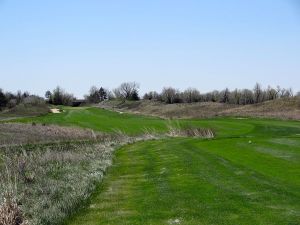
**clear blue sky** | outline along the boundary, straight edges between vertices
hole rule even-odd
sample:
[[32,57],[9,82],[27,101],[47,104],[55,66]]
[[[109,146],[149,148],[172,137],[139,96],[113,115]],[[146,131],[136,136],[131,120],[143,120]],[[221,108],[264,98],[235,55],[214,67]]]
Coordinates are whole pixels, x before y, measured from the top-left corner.
[[296,91],[300,90],[300,0],[294,0],[181,0],[35,0],[0,0],[0,87],[8,91],[28,90],[32,93],[43,95],[47,89],[52,89],[59,85],[79,97],[88,92],[91,85],[103,86],[109,88],[117,87],[122,81],[138,81],[141,85],[141,91],[158,90],[165,86],[173,86],[180,89],[195,87],[204,92],[216,89],[231,88],[252,88],[257,80],[265,87],[269,84],[274,86],[291,87]]

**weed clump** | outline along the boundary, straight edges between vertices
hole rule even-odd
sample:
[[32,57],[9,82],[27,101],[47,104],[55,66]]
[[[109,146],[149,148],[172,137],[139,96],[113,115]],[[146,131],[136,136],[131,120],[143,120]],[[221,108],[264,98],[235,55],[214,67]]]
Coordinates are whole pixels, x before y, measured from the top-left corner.
[[24,218],[23,214],[14,196],[10,193],[8,193],[4,199],[2,204],[0,206],[0,225],[28,225],[28,223]]
[[178,125],[176,126],[169,126],[169,131],[168,135],[172,137],[189,137],[208,138],[213,138],[215,137],[215,133],[212,129],[208,128],[202,128],[190,126],[188,125],[183,127]]

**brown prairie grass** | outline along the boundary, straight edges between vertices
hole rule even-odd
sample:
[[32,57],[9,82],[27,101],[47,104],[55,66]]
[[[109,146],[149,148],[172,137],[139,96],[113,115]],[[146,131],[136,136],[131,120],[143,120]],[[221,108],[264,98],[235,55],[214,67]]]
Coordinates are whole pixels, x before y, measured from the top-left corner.
[[[137,137],[129,137],[120,131],[114,134],[101,136],[96,140],[77,142],[67,142],[27,145],[11,146],[7,146],[0,148],[0,165],[0,202],[2,213],[5,217],[10,216],[15,219],[21,217],[27,219],[29,225],[54,225],[61,224],[67,217],[76,212],[76,210],[82,207],[93,192],[104,176],[108,167],[112,166],[113,153],[119,146],[130,143],[143,140],[157,138],[153,136],[145,135]],[[5,198],[7,192],[12,193],[10,198]],[[14,210],[12,214],[9,214],[10,210]],[[9,225],[4,223],[0,225]]]
[[1,190],[0,195],[0,225],[27,225],[28,223],[25,219],[17,200],[17,177],[11,173],[14,171],[12,170],[6,164],[5,171],[2,171],[0,189]]
[[189,125],[182,127],[178,125],[176,126],[169,125],[169,131],[168,136],[175,137],[188,137],[205,138],[209,139],[215,137],[215,133],[212,129],[208,128],[204,128],[189,126]]
[[9,123],[0,123],[0,146],[9,145],[13,144],[16,145],[23,144],[46,143],[61,141],[76,140],[96,140],[103,137],[103,134],[92,131],[94,130],[76,128],[74,127],[63,127],[52,125],[44,125],[32,123],[33,124]]
[[0,225],[26,225],[28,224],[26,220],[25,220],[20,208],[16,200],[13,196],[9,194],[9,195],[6,196],[3,202],[0,206]]
[[176,119],[182,118],[186,119],[197,118],[204,118],[236,116],[245,117],[254,117],[271,118],[300,120],[300,97],[295,97],[291,98],[284,98],[251,105],[243,105],[229,104],[214,102],[183,103],[177,104],[167,104],[156,101],[143,100],[136,102],[127,102],[123,103],[113,102],[106,102],[101,104],[100,107],[107,109],[118,110],[139,114],[161,117],[161,118]]

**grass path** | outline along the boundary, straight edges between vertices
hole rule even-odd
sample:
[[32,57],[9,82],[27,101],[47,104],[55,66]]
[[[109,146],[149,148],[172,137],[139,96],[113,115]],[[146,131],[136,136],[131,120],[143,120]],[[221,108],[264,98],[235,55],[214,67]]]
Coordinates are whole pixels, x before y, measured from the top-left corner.
[[[280,145],[273,147],[277,139],[272,137],[264,138],[256,137],[250,145],[247,138],[206,140],[188,139],[173,139],[138,143],[133,145],[127,146],[117,151],[115,163],[104,182],[98,189],[91,200],[89,206],[67,222],[68,225],[133,224],[214,224],[218,225],[229,224],[295,225],[300,223],[300,167],[299,160],[295,160],[293,156],[300,157],[300,138],[288,137]],[[279,152],[274,154],[270,149]],[[269,149],[265,151],[261,149]]]

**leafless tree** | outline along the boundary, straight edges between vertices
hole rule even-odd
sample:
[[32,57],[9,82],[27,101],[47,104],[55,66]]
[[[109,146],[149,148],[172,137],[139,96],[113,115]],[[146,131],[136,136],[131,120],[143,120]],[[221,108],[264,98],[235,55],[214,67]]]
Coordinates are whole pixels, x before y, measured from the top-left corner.
[[159,98],[159,94],[155,91],[151,91],[147,93],[143,96],[144,101],[145,100],[158,100]]
[[182,94],[183,101],[187,103],[197,102],[200,101],[201,96],[199,91],[197,89],[193,88],[189,88],[185,90]]
[[231,93],[232,98],[231,96],[232,102],[234,104],[240,104],[241,97],[242,95],[240,90],[236,89]]
[[248,104],[253,104],[254,102],[254,98],[253,93],[252,91],[248,89],[244,89],[243,91],[242,89],[241,104],[245,105]]
[[267,100],[273,100],[277,98],[277,93],[278,93],[276,89],[275,89],[270,86],[269,85],[267,91],[266,89]]
[[118,98],[126,100],[130,100],[131,99],[138,94],[138,93],[140,86],[135,82],[124,82],[126,83],[122,83],[118,88],[114,89],[114,93],[117,99]]
[[220,102],[223,103],[228,103],[229,101],[230,92],[228,88],[227,88],[221,92],[220,95]]
[[258,83],[256,83],[253,90],[254,98],[255,103],[257,103],[261,102],[263,95],[263,91],[260,84]]
[[293,96],[293,92],[291,88],[287,89],[282,88],[280,91],[280,98],[285,98],[292,97]]
[[162,92],[161,96],[162,94],[162,99],[165,103],[170,104],[171,104],[175,103],[176,97],[176,96],[178,93],[179,92],[175,89],[171,87],[167,87],[163,88]]
[[220,96],[220,95],[219,91],[215,90],[211,93],[212,100],[211,98],[212,103],[213,102],[219,102]]

